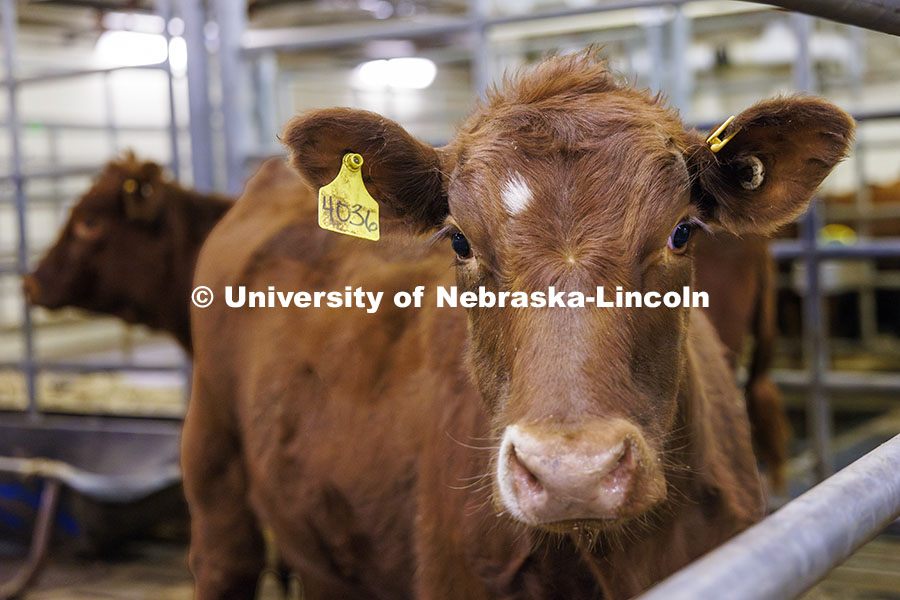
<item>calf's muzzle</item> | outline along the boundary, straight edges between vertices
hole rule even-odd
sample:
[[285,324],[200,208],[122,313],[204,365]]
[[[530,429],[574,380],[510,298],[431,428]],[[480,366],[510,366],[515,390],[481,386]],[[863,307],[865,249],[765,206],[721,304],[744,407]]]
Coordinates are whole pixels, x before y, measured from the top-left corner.
[[545,424],[513,424],[505,429],[499,453],[497,475],[500,500],[512,516],[531,525],[554,525],[592,521],[615,521],[638,516],[666,497],[665,478],[653,451],[649,448],[640,431],[625,419],[592,419],[575,425]]

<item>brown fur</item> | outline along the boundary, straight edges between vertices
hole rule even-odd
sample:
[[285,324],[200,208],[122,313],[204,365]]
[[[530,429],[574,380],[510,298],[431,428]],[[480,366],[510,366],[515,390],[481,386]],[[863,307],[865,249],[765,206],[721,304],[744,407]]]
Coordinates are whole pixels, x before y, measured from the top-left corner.
[[784,490],[784,469],[788,452],[787,445],[790,429],[779,391],[767,374],[771,364],[776,331],[775,299],[776,295],[775,266],[765,237],[756,235],[736,236],[723,231],[699,232],[692,242],[694,255],[694,288],[709,292],[710,302],[707,314],[728,351],[729,363],[735,369],[744,351],[745,340],[749,332],[753,339],[745,386],[745,393],[754,447],[761,462],[765,466],[774,489]]
[[[290,124],[284,137],[294,152],[293,163],[314,188],[333,179],[345,151],[363,154],[366,183],[376,198],[420,230],[434,227],[442,214],[450,231],[465,232],[475,257],[455,260],[445,245],[430,247],[388,221],[378,244],[325,232],[315,225],[315,194],[276,160],[265,165],[201,250],[195,281],[223,295],[227,285],[246,285],[249,289],[328,290],[350,286],[385,292],[386,301],[374,316],[357,309],[232,309],[221,303],[192,312],[196,353],[193,394],[182,437],[185,486],[193,518],[191,560],[199,599],[250,597],[262,564],[259,524],[271,526],[285,561],[301,574],[307,598],[624,598],[634,595],[759,519],[765,510],[744,407],[718,338],[704,313],[687,309],[437,309],[433,291],[436,285],[531,291],[552,284],[571,291],[618,284],[638,289],[677,289],[691,281],[691,251],[679,256],[665,250],[669,233],[680,220],[703,213],[749,229],[774,226],[753,216],[754,204],[712,204],[721,188],[699,193],[704,174],[690,168],[717,169],[709,150],[654,98],[618,84],[587,55],[552,58],[531,72],[509,80],[462,127],[450,146],[436,151],[410,138],[398,125],[370,113],[337,109],[304,114]],[[639,469],[616,518],[530,525],[503,511],[495,489],[496,443],[508,424],[527,423],[576,435],[581,424],[614,418],[640,431]],[[534,195],[525,212],[510,218],[498,201],[504,177],[511,170],[523,175]],[[765,196],[777,216],[797,213],[814,190]],[[428,290],[422,309],[398,309],[389,301],[394,293],[418,285]],[[644,494],[656,473],[665,484],[665,498],[649,504]],[[843,113],[818,100],[833,121],[846,122]]]
[[[24,286],[31,303],[53,309],[71,306],[109,315],[171,333],[185,349],[191,351],[189,300],[193,271],[199,249],[212,227],[231,206],[233,201],[220,196],[199,194],[166,179],[160,165],[139,161],[131,152],[123,158],[109,163],[74,207],[55,244],[50,248],[32,273],[25,276]],[[127,180],[134,180],[134,190],[125,190]]]

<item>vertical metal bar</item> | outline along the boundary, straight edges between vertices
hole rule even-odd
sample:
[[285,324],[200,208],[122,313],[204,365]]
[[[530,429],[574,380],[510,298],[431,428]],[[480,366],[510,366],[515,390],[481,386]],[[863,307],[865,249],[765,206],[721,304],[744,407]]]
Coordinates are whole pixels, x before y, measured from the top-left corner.
[[797,13],[791,13],[791,21],[797,41],[798,54],[795,61],[793,73],[795,86],[798,91],[815,93],[818,87],[815,77],[810,49],[810,39],[813,28],[812,17]]
[[176,180],[180,179],[180,162],[178,138],[178,128],[175,101],[174,78],[171,67],[170,56],[170,47],[171,37],[169,31],[169,23],[172,16],[171,0],[157,0],[156,9],[159,16],[163,18],[164,22],[163,34],[166,41],[167,49],[166,58],[164,62],[167,81],[168,100],[170,115],[169,131],[170,139],[170,168]]
[[[115,110],[111,82],[112,72],[108,71],[103,73],[102,80],[105,113],[106,115],[106,126],[110,147],[110,156],[115,156],[118,152],[118,134],[115,121]],[[129,342],[132,331],[132,326],[127,326],[123,334],[126,355],[130,350]],[[54,177],[57,182],[58,178]]]
[[471,64],[471,79],[473,90],[478,97],[484,98],[490,81],[490,50],[487,38],[488,0],[470,0],[469,15],[472,23],[471,34],[473,38],[474,51]]
[[[853,165],[856,184],[855,204],[858,214],[861,218],[855,222],[861,240],[871,239],[871,227],[872,207],[871,194],[865,177],[865,137],[863,128],[858,127],[855,136]],[[849,64],[851,88],[851,94],[855,110],[861,108],[865,69],[865,31],[857,27],[847,26],[846,28],[851,44],[851,50]],[[876,299],[872,280],[867,280],[859,290],[859,313],[862,344],[865,349],[871,351],[877,337]],[[868,274],[874,274],[874,260],[867,260],[862,263],[867,269]]]
[[274,53],[268,52],[256,56],[253,62],[253,81],[255,91],[254,114],[257,137],[261,142],[261,150],[266,151],[275,144],[278,125],[276,114],[277,58]]
[[670,88],[672,92],[672,100],[675,106],[679,111],[683,119],[691,121],[691,113],[693,78],[693,72],[690,65],[688,56],[691,42],[692,30],[690,17],[686,15],[682,5],[676,5],[672,25],[671,49],[670,57],[672,64],[670,70]]
[[649,79],[648,85],[651,90],[655,92],[659,92],[664,91],[663,72],[664,49],[663,48],[663,27],[664,19],[661,8],[648,9],[648,15],[646,21],[641,25],[646,38],[648,50],[650,57],[651,69],[648,75]]
[[111,150],[111,155],[115,156],[118,152],[118,133],[115,120],[115,109],[110,78],[113,73],[108,71],[103,73],[103,84],[104,101],[106,116],[106,124]]
[[[59,130],[54,126],[46,126],[48,147],[48,153],[49,163],[54,166],[60,165],[61,158],[59,148]],[[55,212],[55,216],[58,220],[60,216],[60,206],[62,202],[62,191],[61,178],[57,175],[53,177],[53,208]]]
[[187,75],[190,127],[193,185],[197,190],[205,192],[212,191],[214,187],[213,166],[213,146],[210,113],[208,56],[205,41],[204,27],[206,22],[206,14],[201,0],[180,0],[181,14],[185,24],[184,37],[187,49]]
[[[806,294],[804,300],[803,325],[803,349],[806,363],[810,371],[810,385],[807,403],[807,415],[808,433],[816,461],[814,472],[819,482],[833,473],[834,463],[831,447],[832,429],[832,413],[824,382],[828,359],[827,337],[823,320],[823,302],[819,271],[820,259],[817,250],[817,233],[821,225],[821,217],[818,202],[814,199],[801,224],[806,272]],[[812,19],[805,15],[791,14],[792,23],[798,43],[798,53],[794,69],[795,86],[799,91],[814,92],[816,85],[810,51],[810,40],[812,28]]]
[[246,76],[241,54],[241,36],[246,27],[246,0],[215,0],[216,14],[219,27],[219,58],[223,120],[224,124],[227,186],[229,193],[238,194],[242,188],[244,177],[244,158],[247,153],[247,143],[249,138],[248,113],[245,92],[250,89]]
[[[23,162],[21,142],[21,129],[19,120],[17,100],[17,87],[15,83],[17,13],[15,0],[3,0],[0,4],[0,18],[2,25],[8,97],[8,117],[10,133],[12,172],[17,220],[19,232],[17,269],[19,274],[23,275],[28,272],[28,243],[25,195],[24,191]],[[38,411],[36,393],[36,377],[34,355],[33,322],[29,305],[23,296],[22,301],[22,330],[24,349],[22,368],[25,379],[28,402],[28,413],[31,418],[38,419]]]
[[[277,72],[275,83],[276,89],[275,95],[276,105],[276,119],[280,122],[284,119],[284,115],[289,115],[294,113],[294,105],[291,87],[291,80],[285,76],[283,72]],[[356,100],[357,90],[352,87],[354,95],[354,105],[358,105],[358,101]]]

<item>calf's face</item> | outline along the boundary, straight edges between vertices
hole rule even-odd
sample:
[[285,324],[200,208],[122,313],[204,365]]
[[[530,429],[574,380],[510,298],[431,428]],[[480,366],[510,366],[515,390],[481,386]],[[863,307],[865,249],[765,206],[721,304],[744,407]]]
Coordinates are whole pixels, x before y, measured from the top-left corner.
[[47,252],[33,272],[25,277],[23,283],[24,292],[31,303],[53,309],[68,306],[116,315],[131,321],[137,320],[134,298],[150,298],[161,281],[166,281],[165,250],[160,244],[160,232],[163,215],[163,181],[161,168],[153,163],[139,163],[130,155],[123,161],[110,163],[73,208],[55,243]]
[[[400,215],[422,230],[438,227],[455,251],[458,287],[475,292],[480,286],[495,292],[546,292],[548,288],[594,296],[597,288],[642,292],[680,291],[691,282],[690,231],[706,222],[738,232],[768,232],[800,213],[821,181],[846,152],[853,122],[835,107],[816,99],[788,98],[760,104],[741,114],[723,135],[738,134],[716,155],[699,135],[686,132],[675,114],[647,95],[617,84],[605,69],[585,55],[553,58],[490,95],[445,148],[434,150],[416,141],[396,124],[371,113],[338,108],[301,115],[290,124],[284,138],[294,153],[294,164],[313,185],[322,186],[336,176],[344,152],[361,153],[366,185],[388,214]],[[687,308],[474,308],[469,308],[470,362],[501,443],[495,461],[495,498],[499,508],[524,523],[552,530],[617,526],[648,511],[667,497],[666,454],[678,427],[677,416],[686,394]]]
[[[533,293],[553,288],[595,297],[597,288],[666,292],[690,285],[689,232],[701,215],[690,201],[690,178],[679,146],[683,133],[654,126],[645,114],[610,116],[608,103],[601,111],[588,99],[569,100],[566,111],[531,114],[521,108],[483,122],[460,134],[460,150],[448,189],[449,209],[446,230],[457,250],[457,284],[462,289]],[[497,497],[512,515],[528,523],[565,525],[569,521],[615,521],[639,514],[666,497],[665,479],[657,457],[674,419],[686,328],[687,309],[533,308],[476,308],[469,309],[472,362],[479,385],[502,439],[497,460]],[[657,108],[654,121],[667,113]],[[618,128],[617,134],[595,135]]]

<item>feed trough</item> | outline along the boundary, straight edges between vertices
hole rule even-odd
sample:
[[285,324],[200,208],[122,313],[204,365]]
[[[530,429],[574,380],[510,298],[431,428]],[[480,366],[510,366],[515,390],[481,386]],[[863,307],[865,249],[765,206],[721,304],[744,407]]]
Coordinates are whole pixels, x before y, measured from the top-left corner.
[[180,482],[179,451],[179,424],[138,422],[129,427],[105,428],[102,421],[91,422],[95,427],[74,426],[72,420],[54,422],[46,418],[41,422],[0,423],[0,474],[24,479],[35,477],[44,480],[28,558],[20,570],[10,581],[0,584],[0,599],[15,598],[34,580],[47,554],[61,487],[66,486],[90,500],[105,503],[126,504],[135,502]]

